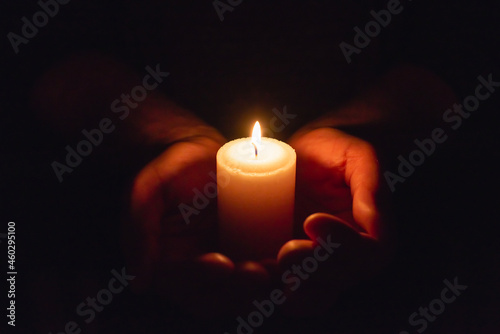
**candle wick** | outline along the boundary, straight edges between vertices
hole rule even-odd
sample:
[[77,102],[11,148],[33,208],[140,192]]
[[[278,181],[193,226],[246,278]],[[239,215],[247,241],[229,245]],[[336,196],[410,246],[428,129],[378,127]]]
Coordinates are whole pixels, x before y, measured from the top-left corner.
[[255,153],[255,157],[257,157],[258,153],[256,144],[252,142],[253,147],[254,145]]

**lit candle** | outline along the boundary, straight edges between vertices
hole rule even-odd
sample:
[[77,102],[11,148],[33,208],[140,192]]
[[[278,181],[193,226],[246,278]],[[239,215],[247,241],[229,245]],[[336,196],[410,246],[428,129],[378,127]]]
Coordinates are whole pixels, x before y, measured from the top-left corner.
[[275,258],[281,246],[292,238],[295,189],[296,154],[293,148],[287,144],[272,138],[261,138],[260,126],[257,121],[251,138],[236,139],[225,144],[217,153],[218,212],[219,218],[219,233],[222,250],[236,260]]

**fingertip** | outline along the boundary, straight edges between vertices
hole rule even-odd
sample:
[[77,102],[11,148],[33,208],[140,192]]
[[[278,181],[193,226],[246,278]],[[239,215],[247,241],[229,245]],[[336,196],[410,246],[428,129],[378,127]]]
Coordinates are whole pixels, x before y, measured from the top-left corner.
[[307,254],[313,251],[313,247],[314,245],[313,241],[309,240],[295,239],[297,240],[292,240],[288,241],[285,245],[283,245],[279,252],[277,257],[279,265],[282,267],[287,267],[291,264],[295,263],[302,260],[305,254]]
[[375,198],[373,194],[367,191],[360,191],[354,195],[353,202],[353,217],[356,222],[364,229],[367,234],[377,240],[381,238],[382,230],[381,231],[380,216],[379,211],[378,211]]
[[220,253],[212,252],[214,253],[207,253],[200,256],[196,258],[196,262],[199,263],[206,272],[212,275],[217,275],[226,276],[231,274],[235,269],[235,265],[231,259],[224,255]]

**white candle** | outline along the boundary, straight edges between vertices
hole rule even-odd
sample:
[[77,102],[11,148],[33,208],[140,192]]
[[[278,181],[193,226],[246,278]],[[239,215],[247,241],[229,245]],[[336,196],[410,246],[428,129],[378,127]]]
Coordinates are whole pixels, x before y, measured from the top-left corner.
[[219,217],[219,233],[222,250],[233,258],[239,260],[252,259],[275,258],[281,246],[292,238],[295,185],[296,155],[294,149],[285,143],[271,138],[261,138],[260,127],[257,121],[252,138],[239,139],[228,142],[217,152],[218,213]]

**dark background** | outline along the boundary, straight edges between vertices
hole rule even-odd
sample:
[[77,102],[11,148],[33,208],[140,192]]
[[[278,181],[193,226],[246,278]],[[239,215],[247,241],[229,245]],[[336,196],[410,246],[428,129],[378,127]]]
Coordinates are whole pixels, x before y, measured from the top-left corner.
[[[352,43],[354,25],[363,26],[370,18],[369,12],[387,7],[384,1],[283,2],[244,1],[220,21],[210,1],[73,1],[60,7],[58,12],[16,56],[6,36],[11,31],[20,34],[22,16],[30,17],[41,8],[33,1],[3,2],[0,9],[2,26],[0,119],[2,164],[0,233],[6,231],[8,221],[16,221],[17,277],[17,329],[24,333],[61,332],[68,321],[74,320],[82,325],[83,333],[200,333],[235,332],[236,320],[205,322],[192,318],[160,297],[139,298],[126,289],[89,326],[74,312],[77,305],[106,286],[113,268],[119,270],[125,265],[120,246],[120,224],[128,187],[135,173],[147,162],[147,157],[134,158],[132,149],[129,163],[109,163],[99,151],[112,152],[120,127],[60,184],[49,165],[64,158],[64,146],[78,143],[81,129],[74,132],[55,126],[53,120],[37,113],[30,96],[37,79],[51,67],[78,52],[94,49],[126,62],[142,76],[145,66],[159,64],[172,74],[159,89],[179,103],[191,109],[231,138],[247,135],[246,127],[255,116],[272,119],[271,109],[285,106],[298,117],[278,136],[281,140],[307,121],[349,100],[369,81],[397,63],[410,62],[426,66],[446,81],[462,99],[475,92],[478,74],[500,80],[498,6],[495,2],[449,1],[403,1],[404,10],[348,65],[337,45],[342,41]],[[469,288],[428,327],[426,333],[496,333],[500,327],[498,219],[498,92],[494,93],[443,145],[403,184],[398,184],[392,199],[399,237],[396,258],[382,274],[346,292],[327,316],[310,319],[289,319],[276,314],[266,321],[262,331],[271,333],[399,333],[402,329],[414,334],[407,317],[439,296],[445,279],[455,278]],[[410,139],[402,150],[383,163],[394,172],[399,154],[407,156],[414,148]],[[420,130],[425,135],[443,124],[438,122]],[[77,130],[96,124],[84,117]],[[2,239],[2,255],[8,252]]]

